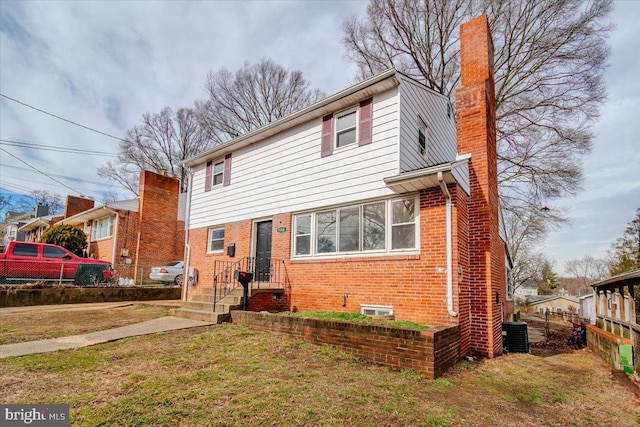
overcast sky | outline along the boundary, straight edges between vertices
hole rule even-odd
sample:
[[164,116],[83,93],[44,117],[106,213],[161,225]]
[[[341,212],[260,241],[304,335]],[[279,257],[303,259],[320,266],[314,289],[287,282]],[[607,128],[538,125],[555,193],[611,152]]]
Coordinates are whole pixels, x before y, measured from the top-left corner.
[[[204,82],[207,72],[224,67],[234,71],[246,61],[253,63],[267,56],[287,69],[300,69],[313,86],[330,95],[354,83],[354,67],[345,60],[341,39],[341,23],[350,14],[363,15],[367,1],[219,1],[199,2],[15,1],[1,0],[0,5],[0,93],[48,112],[118,137],[138,122],[145,112],[155,113],[168,106],[174,109],[193,106],[195,100],[205,98]],[[590,254],[601,256],[630,221],[640,203],[640,146],[637,129],[640,124],[640,31],[640,1],[618,1],[612,18],[617,27],[612,34],[610,65],[606,75],[610,95],[595,130],[597,134],[593,152],[585,161],[584,191],[577,198],[560,201],[558,205],[566,207],[572,223],[549,235],[544,249],[561,274],[566,260]],[[118,141],[70,124],[4,98],[0,98],[0,139],[102,152],[106,155],[70,153],[23,148],[1,141],[0,162],[0,190],[24,194],[35,189],[44,189],[64,195],[75,192],[30,169],[34,167],[47,173],[77,192],[100,199],[105,188],[125,194],[124,190],[104,182],[95,171],[117,152]]]

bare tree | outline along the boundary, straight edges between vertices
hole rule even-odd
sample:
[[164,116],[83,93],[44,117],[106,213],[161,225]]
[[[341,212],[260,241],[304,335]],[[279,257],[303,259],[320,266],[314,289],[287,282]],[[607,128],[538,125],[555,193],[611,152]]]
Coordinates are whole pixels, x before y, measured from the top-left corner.
[[49,215],[55,215],[63,212],[64,202],[62,195],[45,190],[33,190],[25,197],[20,200],[15,207],[22,212],[33,212],[38,205],[47,206]]
[[210,138],[218,144],[251,131],[305,107],[323,98],[322,91],[309,89],[310,83],[305,80],[300,70],[288,71],[271,60],[266,58],[253,65],[245,63],[244,68],[237,70],[234,74],[225,68],[208,74],[205,86],[209,96],[209,100],[196,102],[198,112]]
[[167,106],[159,113],[153,114],[145,113],[142,118],[141,123],[128,130],[125,137],[119,144],[120,153],[116,163],[109,162],[98,169],[98,174],[103,177],[119,183],[133,193],[138,195],[138,188],[139,174],[141,170],[149,170],[159,173],[165,171],[169,174],[180,179],[182,192],[187,190],[186,171],[180,162],[213,146],[213,142],[206,136],[193,109],[180,109],[175,113]]
[[568,272],[574,277],[579,280],[581,290],[588,290],[590,285],[595,282],[605,279],[609,276],[610,263],[609,259],[596,257],[589,255],[587,255],[580,259],[573,259],[566,262],[565,269]]
[[[606,39],[612,27],[605,21],[612,8],[612,0],[541,0],[529,2],[517,2],[506,0],[370,0],[364,19],[353,17],[345,21],[343,40],[350,59],[357,64],[361,79],[393,66],[438,92],[453,98],[459,82],[459,24],[482,13],[487,13],[494,41],[497,114],[499,178],[502,207],[515,213],[509,219],[525,216],[536,223],[532,226],[522,223],[524,228],[537,232],[565,219],[563,213],[545,208],[549,200],[578,193],[582,179],[581,158],[591,150],[591,127],[598,117],[599,107],[605,99],[603,74],[608,54]],[[543,221],[537,215],[544,210]]]

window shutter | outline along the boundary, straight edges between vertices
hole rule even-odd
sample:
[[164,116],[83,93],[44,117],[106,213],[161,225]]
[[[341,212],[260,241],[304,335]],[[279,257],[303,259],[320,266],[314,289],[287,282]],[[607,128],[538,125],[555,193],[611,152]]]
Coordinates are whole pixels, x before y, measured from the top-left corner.
[[231,160],[232,154],[230,153],[225,155],[224,165],[223,182],[223,186],[226,186],[230,185],[231,175]]
[[322,127],[321,144],[321,157],[325,157],[331,155],[333,151],[333,116],[334,115],[330,114],[323,117]]
[[205,190],[204,188],[205,193],[206,192],[211,190],[212,182],[212,175],[213,163],[212,161],[208,161],[206,165]]
[[359,120],[359,136],[358,145],[360,146],[370,144],[372,141],[372,97],[360,103]]

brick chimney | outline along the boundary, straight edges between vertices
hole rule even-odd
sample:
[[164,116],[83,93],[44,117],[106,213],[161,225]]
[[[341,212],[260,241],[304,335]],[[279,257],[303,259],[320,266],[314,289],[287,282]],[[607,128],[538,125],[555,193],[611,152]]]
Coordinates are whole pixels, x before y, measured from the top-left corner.
[[65,207],[64,218],[67,218],[75,215],[79,213],[93,208],[96,202],[92,199],[87,198],[68,195],[66,201]]
[[180,228],[178,221],[178,210],[180,183],[178,179],[148,171],[142,171],[140,175],[139,188],[139,219],[140,223],[137,246],[137,262],[140,266],[147,267],[160,264],[183,258],[183,238],[184,230]]
[[502,353],[502,325],[506,294],[504,245],[499,235],[496,130],[496,104],[495,100],[493,44],[486,15],[482,15],[460,26],[461,60],[461,85],[456,92],[456,101],[458,152],[462,154],[471,153],[469,168],[471,191],[468,207],[469,237],[469,288],[470,308],[470,343],[472,352],[483,356],[494,357]]

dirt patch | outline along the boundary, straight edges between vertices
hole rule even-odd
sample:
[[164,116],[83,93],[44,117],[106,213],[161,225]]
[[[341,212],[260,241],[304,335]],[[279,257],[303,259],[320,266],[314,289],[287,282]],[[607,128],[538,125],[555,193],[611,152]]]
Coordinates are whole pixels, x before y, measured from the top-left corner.
[[[544,341],[530,343],[530,350],[532,355],[543,357],[548,357],[560,354],[567,354],[576,351],[575,347],[568,344],[567,340],[572,330],[571,324],[567,322],[551,321],[548,324],[548,334]],[[526,322],[529,328],[535,328],[539,330],[544,334],[545,326],[544,320],[528,318]]]

